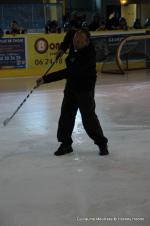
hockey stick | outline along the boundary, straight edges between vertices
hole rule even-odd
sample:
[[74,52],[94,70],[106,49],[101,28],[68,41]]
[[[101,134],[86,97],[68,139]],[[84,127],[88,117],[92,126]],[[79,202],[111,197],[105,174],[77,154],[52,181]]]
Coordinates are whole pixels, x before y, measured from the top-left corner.
[[[22,102],[18,107],[16,110],[10,117],[5,120],[4,119],[3,125],[6,126],[9,122],[16,114],[23,105],[34,91],[37,87],[38,89],[38,85],[36,84],[30,92],[25,98]],[[55,60],[50,66],[46,72],[45,72],[43,76],[46,76],[49,71],[49,69],[50,71],[52,67],[53,67],[57,60]]]

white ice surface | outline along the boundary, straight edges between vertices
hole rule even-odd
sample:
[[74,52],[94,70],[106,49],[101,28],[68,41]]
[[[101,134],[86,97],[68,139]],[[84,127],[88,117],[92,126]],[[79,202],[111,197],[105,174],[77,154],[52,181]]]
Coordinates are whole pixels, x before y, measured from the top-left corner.
[[[73,143],[74,153],[60,157],[55,157],[53,153],[59,145],[56,139],[57,126],[63,94],[62,87],[50,89],[50,84],[41,90],[35,92],[7,127],[3,127],[2,123],[16,108],[20,103],[26,94],[26,91],[12,92],[4,92],[0,93],[0,226],[62,226],[85,225],[117,225],[121,226],[128,225],[135,225],[150,226],[150,80],[146,81],[125,82],[114,84],[96,85],[96,102],[97,106],[96,111],[106,135],[109,139],[110,156],[104,157],[98,156],[98,149],[88,137],[85,132],[82,125],[80,114],[77,115],[75,128],[73,133],[74,145]],[[99,219],[104,217],[108,218],[121,217],[130,219],[114,220],[111,221]],[[144,221],[136,221],[131,218],[144,218]]]

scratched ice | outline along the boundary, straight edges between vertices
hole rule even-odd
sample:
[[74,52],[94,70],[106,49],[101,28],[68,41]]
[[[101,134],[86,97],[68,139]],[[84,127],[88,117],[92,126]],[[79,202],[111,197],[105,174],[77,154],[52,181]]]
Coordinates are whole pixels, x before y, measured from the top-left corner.
[[52,154],[59,146],[56,139],[58,122],[63,94],[64,82],[60,82],[46,85],[37,90],[9,124],[5,129],[2,125],[3,120],[9,116],[20,103],[28,90],[34,84],[35,78],[22,78],[14,80],[0,79],[0,195],[0,226],[71,226],[79,224],[93,226],[98,224],[103,225],[111,223],[109,222],[79,222],[76,218],[103,218],[109,217],[132,218],[144,218],[144,221],[120,221],[116,223],[121,226],[137,225],[150,226],[150,220],[149,214],[150,206],[150,182],[149,178],[150,166],[150,107],[149,103],[150,95],[150,81],[149,72],[139,71],[141,72],[131,72],[128,76],[128,81],[126,76],[112,75],[101,75],[97,82],[95,100],[96,98],[96,111],[106,135],[109,139],[110,156],[102,157],[98,156],[98,149],[88,137],[83,127],[80,114],[78,113],[73,134],[73,153],[62,157],[56,157]]

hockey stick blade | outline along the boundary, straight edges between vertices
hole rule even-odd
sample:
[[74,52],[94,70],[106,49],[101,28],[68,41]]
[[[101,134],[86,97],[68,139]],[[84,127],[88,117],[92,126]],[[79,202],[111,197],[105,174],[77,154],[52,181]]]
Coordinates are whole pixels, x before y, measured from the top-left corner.
[[10,118],[7,118],[3,123],[3,126],[7,126],[8,122],[9,124]]

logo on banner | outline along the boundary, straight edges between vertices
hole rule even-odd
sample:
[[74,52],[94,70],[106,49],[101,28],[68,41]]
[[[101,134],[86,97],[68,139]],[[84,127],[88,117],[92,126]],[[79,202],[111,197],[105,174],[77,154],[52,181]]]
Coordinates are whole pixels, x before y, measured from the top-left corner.
[[38,38],[40,39],[37,39],[34,46],[36,51],[40,54],[43,54],[47,52],[48,50],[49,49],[53,51],[57,51],[59,49],[60,45],[60,44],[59,42],[53,43],[55,42],[48,43],[48,42],[47,40],[43,38]]
[[48,48],[48,41],[46,39],[42,38],[41,38],[37,40],[36,39],[35,45],[35,49],[38,53],[43,54],[47,52]]

